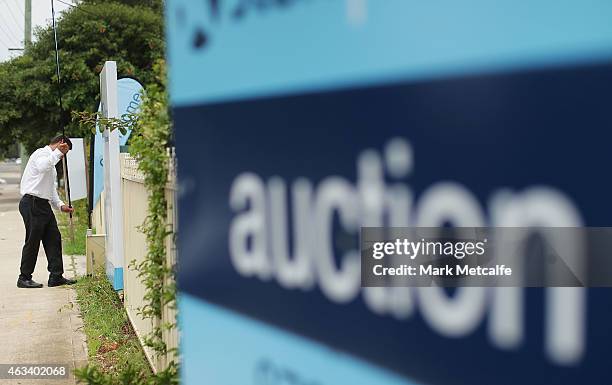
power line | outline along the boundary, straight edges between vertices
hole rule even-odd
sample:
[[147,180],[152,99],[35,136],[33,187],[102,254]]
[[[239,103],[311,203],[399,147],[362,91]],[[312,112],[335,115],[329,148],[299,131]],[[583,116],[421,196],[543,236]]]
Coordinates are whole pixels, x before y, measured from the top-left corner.
[[68,6],[72,7],[76,7],[77,5],[71,3],[67,3],[67,2],[60,0],[56,0],[59,2]]
[[[3,35],[9,39],[9,41],[10,43],[10,40],[15,39],[18,41],[16,42],[20,42],[20,40],[14,36],[14,35],[7,32],[7,30],[5,30],[3,25],[4,24],[0,23],[0,29],[3,33]],[[9,30],[10,32],[10,27]]]
[[6,44],[1,40],[0,39],[0,43],[5,46],[8,51],[9,47],[7,44]]
[[97,17],[97,16],[99,16],[94,13],[86,10],[82,7],[77,6],[80,4],[74,4],[68,3],[64,1],[60,0],[55,0],[57,1],[72,8],[75,8],[83,12]]
[[11,8],[8,3],[8,2],[5,3],[6,9],[7,7],[11,16],[15,22],[15,25],[18,26],[18,30],[21,24],[19,23],[18,19],[14,14]]
[[[9,34],[10,36],[10,38],[13,39],[17,40],[18,42],[21,41],[17,36],[16,38],[12,31],[11,28],[8,28],[8,31],[10,31],[10,33],[6,32],[7,30],[4,29],[1,23],[0,24],[0,28],[8,38]],[[1,13],[0,12],[0,16],[2,16],[5,14]],[[6,23],[7,26],[11,24],[10,23]],[[4,18],[3,19],[4,21]]]
[[[19,43],[15,44],[20,46],[22,39],[17,37],[16,36],[13,31],[10,27],[4,28],[3,24],[8,25],[12,23],[4,23],[0,22],[0,29],[3,33],[1,36],[8,38],[9,43],[8,45],[1,40],[0,41],[8,50],[11,45],[11,40],[15,40]],[[97,17],[100,17],[97,14],[87,10],[82,7],[79,3],[75,4],[69,3],[65,1],[61,0],[54,0],[72,8],[75,8],[87,14]],[[20,27],[13,12],[10,8],[7,0],[4,4],[9,8],[9,11],[18,28]],[[25,17],[24,13],[19,6],[18,8],[20,13]],[[0,18],[4,19],[2,16],[7,13],[0,13]],[[15,4],[19,4],[16,2],[19,0],[14,0]]]
[[[1,23],[0,25],[0,29],[1,29],[3,33],[1,34],[0,35],[2,37],[7,37],[8,39],[9,44],[7,45],[8,44],[4,44],[8,47],[11,43],[12,38],[7,35],[6,32],[4,32],[4,28]],[[5,41],[1,40],[0,41],[4,41],[3,42]]]
[[63,4],[67,5],[71,7],[76,7],[77,5],[71,3],[67,3],[67,2],[60,0],[56,0],[59,2]]
[[21,8],[18,2],[18,0],[14,0],[14,1],[17,6],[17,8],[25,20],[25,15],[23,10]]

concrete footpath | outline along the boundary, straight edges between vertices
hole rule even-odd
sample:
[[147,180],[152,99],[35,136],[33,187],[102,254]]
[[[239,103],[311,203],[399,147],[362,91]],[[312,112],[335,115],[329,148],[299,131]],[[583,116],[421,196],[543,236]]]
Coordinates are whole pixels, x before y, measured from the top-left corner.
[[[0,384],[55,384],[59,385],[76,383],[72,373],[73,369],[84,365],[87,360],[87,349],[74,289],[69,287],[47,288],[48,271],[42,244],[33,279],[45,286],[41,289],[22,289],[15,287],[19,272],[20,258],[24,237],[24,226],[17,208],[19,197],[13,169],[4,164],[0,164],[0,176],[8,182],[0,187],[0,364],[26,365],[31,364],[52,364],[67,365],[70,369],[70,376],[66,379],[12,379],[0,378]],[[64,260],[65,277],[72,277],[83,273],[84,256],[76,259],[65,255]]]

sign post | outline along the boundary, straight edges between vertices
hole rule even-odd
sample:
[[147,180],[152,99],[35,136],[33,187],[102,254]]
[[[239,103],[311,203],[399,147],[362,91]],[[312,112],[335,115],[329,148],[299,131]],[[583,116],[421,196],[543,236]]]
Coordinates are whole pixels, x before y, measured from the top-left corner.
[[[106,162],[104,169],[104,180],[105,200],[104,204],[106,235],[106,272],[115,290],[123,290],[123,267],[124,263],[123,246],[123,221],[119,153],[120,149],[119,138],[120,131],[116,130],[111,131],[106,128],[103,133],[104,145],[104,158]],[[101,115],[106,118],[118,118],[117,93],[117,72],[116,61],[106,61],[100,75]]]

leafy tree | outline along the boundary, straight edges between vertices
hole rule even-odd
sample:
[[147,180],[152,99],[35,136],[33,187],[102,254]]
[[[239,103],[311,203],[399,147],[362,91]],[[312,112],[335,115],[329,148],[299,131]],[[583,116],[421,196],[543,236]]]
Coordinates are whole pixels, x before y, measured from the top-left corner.
[[92,1],[88,0],[64,12],[57,23],[61,68],[61,85],[63,93],[63,114],[59,113],[53,32],[50,26],[36,30],[36,42],[28,46],[22,56],[0,64],[0,148],[5,148],[19,140],[30,150],[45,144],[64,125],[68,135],[79,137],[88,135],[79,124],[71,120],[71,111],[96,111],[99,100],[99,75],[105,60],[117,61],[118,76],[129,76],[137,78],[145,85],[155,79],[152,71],[153,63],[163,57],[164,51],[162,7],[161,0]]

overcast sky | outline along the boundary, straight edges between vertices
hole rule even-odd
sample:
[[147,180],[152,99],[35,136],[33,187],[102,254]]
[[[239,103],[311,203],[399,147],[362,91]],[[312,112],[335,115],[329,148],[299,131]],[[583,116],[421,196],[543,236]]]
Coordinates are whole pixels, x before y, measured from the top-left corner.
[[[20,48],[23,46],[24,32],[24,8],[25,0],[0,0],[0,61],[4,61],[15,55],[19,55],[19,52],[9,52],[8,48]],[[51,0],[32,0],[32,31],[37,26],[51,24]],[[61,3],[60,1],[54,0],[55,4],[56,16],[70,6]],[[72,3],[72,0],[61,0],[67,3]]]

